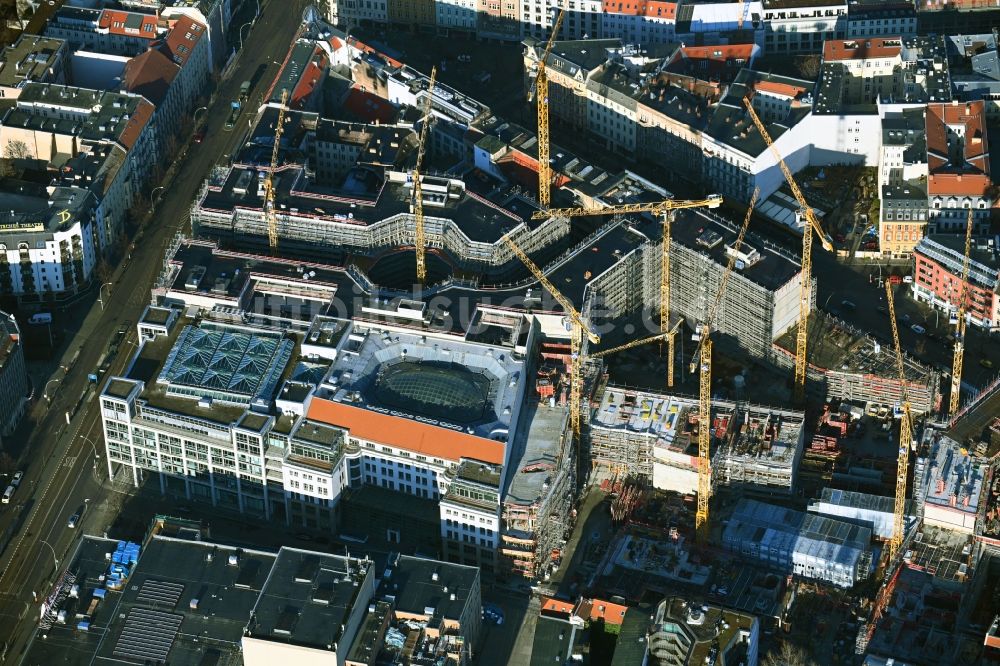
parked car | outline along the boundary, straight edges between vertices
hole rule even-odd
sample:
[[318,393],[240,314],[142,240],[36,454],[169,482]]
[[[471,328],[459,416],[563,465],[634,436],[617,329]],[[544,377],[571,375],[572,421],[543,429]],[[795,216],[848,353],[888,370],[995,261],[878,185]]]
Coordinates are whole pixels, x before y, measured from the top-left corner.
[[903,277],[903,282],[906,283],[913,283],[913,276],[911,275],[907,275]]
[[917,324],[912,324],[911,328],[916,334],[921,335],[925,334],[927,330],[923,327]]
[[981,358],[978,363],[983,367],[988,369],[993,368],[993,363],[991,359],[985,358]]
[[910,320],[911,320],[910,315],[906,314],[903,314],[900,318],[901,321],[905,324],[909,324]]
[[856,304],[849,300],[843,300],[841,303],[842,308],[847,311],[854,311],[856,308]]
[[15,487],[18,487],[23,477],[23,471],[17,471],[14,475],[10,484]]
[[194,143],[201,144],[205,137],[205,131],[198,131],[193,135],[193,139]]
[[69,519],[67,525],[71,529],[76,528],[79,522],[81,517],[79,513],[74,513]]

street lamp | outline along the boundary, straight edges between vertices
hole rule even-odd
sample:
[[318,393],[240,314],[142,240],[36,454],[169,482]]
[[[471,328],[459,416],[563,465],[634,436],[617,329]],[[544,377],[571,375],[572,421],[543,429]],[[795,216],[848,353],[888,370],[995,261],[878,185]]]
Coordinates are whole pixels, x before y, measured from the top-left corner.
[[54,562],[54,566],[55,570],[58,570],[59,564],[59,560],[54,549],[51,544],[44,540],[40,540],[40,542],[48,547],[52,553]]
[[48,395],[47,391],[49,384],[56,382],[60,382],[62,378],[55,378],[49,380],[45,385],[43,389],[43,396],[46,400],[48,404],[51,404],[51,399]]
[[203,111],[207,111],[208,107],[206,106],[202,106],[200,107],[194,111],[192,120],[195,125],[197,125],[197,117],[199,112]]
[[243,45],[243,29],[254,24],[255,21],[251,21],[246,23],[241,26],[238,32],[239,42],[240,43],[239,50],[242,51]]
[[150,207],[153,207],[156,200],[157,200],[155,196],[156,192],[160,190],[164,189],[164,186],[158,186],[152,190],[150,194]]
[[100,458],[97,451],[96,446],[92,440],[86,435],[80,434],[79,436],[91,446],[94,454],[94,458],[93,467],[95,475],[96,475],[98,463]]
[[[104,287],[111,287],[114,283],[109,282],[101,284],[99,288],[99,295],[98,300],[100,303],[102,308],[102,312],[104,311],[105,305],[101,296],[102,291]],[[110,296],[110,288],[109,290],[109,298]]]

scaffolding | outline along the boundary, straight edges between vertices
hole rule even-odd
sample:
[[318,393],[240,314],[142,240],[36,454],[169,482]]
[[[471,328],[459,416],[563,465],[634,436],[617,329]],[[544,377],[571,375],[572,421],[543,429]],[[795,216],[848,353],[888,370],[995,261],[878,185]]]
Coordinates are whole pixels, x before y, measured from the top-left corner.
[[[798,318],[799,265],[796,259],[749,232],[718,309],[713,329],[716,343],[740,349],[759,359],[770,359],[773,341],[792,327]],[[691,322],[705,321],[725,271],[739,231],[739,225],[714,213],[702,210],[684,210],[675,212],[670,250],[670,292],[671,314]],[[626,255],[587,288],[613,318],[641,311],[659,313],[662,265],[662,240],[658,238],[649,241]]]
[[804,433],[802,414],[798,412],[766,411],[748,406],[740,406],[735,420],[739,424],[731,438],[725,440],[725,444],[717,449],[712,461],[713,483],[717,485],[748,487],[770,492],[777,491],[790,494],[794,491],[797,478],[797,472],[803,451]]
[[[818,311],[811,319],[809,374],[813,385],[825,386],[825,398],[890,406],[898,405],[902,399],[902,386],[898,378],[891,341],[883,343],[843,322]],[[904,367],[911,410],[916,413],[926,413],[934,410],[939,399],[940,373],[910,357],[904,357]],[[796,333],[792,328],[775,342],[773,356],[775,363],[781,367],[793,368]]]

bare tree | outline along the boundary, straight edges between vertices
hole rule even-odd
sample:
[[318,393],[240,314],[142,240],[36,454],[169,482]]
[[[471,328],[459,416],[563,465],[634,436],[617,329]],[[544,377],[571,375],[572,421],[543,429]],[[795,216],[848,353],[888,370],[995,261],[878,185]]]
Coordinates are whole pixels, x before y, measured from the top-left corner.
[[816,79],[819,74],[821,65],[820,56],[815,54],[800,58],[798,69],[803,78],[810,79]]
[[24,141],[14,139],[8,142],[4,149],[4,157],[8,159],[24,159],[33,157],[33,156],[29,147]]
[[780,648],[777,651],[769,653],[766,659],[762,662],[762,666],[816,666],[816,662],[811,659],[803,649],[787,641],[783,641]]

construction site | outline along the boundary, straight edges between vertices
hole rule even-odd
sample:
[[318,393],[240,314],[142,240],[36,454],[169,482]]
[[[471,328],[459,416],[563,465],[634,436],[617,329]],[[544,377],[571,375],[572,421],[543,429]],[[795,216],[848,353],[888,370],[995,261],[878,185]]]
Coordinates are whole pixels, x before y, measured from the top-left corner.
[[[810,319],[808,374],[816,397],[826,400],[844,400],[862,404],[867,403],[891,407],[900,404],[904,397],[903,387],[896,373],[896,358],[890,342],[884,343],[820,311],[816,311]],[[906,377],[906,393],[913,413],[929,413],[939,408],[941,375],[938,371],[904,354],[903,365]],[[794,326],[775,340],[772,357],[778,367],[794,368],[798,328]]]
[[[607,386],[591,421],[590,434],[591,462],[597,477],[612,476],[637,479],[657,489],[693,495],[698,489],[698,431],[700,427],[697,400],[681,396],[666,396]],[[715,400],[713,404],[710,429],[712,484],[716,487],[730,487],[748,492],[792,494],[796,487],[796,479],[804,441],[804,415],[800,412]]]

